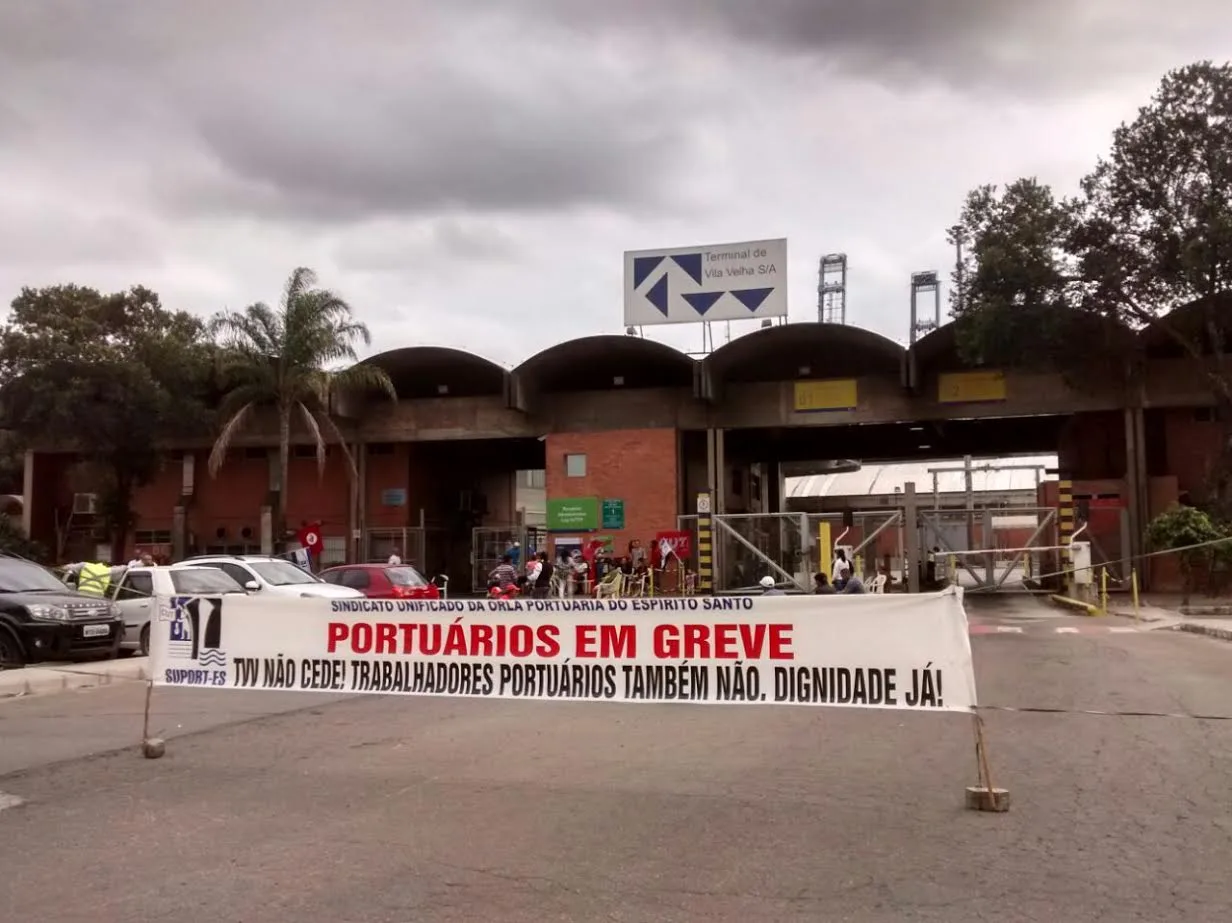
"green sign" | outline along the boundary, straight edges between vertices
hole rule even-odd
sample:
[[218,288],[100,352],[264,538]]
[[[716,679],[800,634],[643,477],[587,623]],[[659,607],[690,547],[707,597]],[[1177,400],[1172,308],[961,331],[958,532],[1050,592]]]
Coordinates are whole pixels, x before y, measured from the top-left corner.
[[599,528],[600,515],[598,498],[592,497],[583,498],[549,499],[546,503],[547,528],[551,531],[593,531]]
[[625,516],[624,501],[620,499],[603,499],[602,504],[601,526],[603,529],[620,530],[625,529]]

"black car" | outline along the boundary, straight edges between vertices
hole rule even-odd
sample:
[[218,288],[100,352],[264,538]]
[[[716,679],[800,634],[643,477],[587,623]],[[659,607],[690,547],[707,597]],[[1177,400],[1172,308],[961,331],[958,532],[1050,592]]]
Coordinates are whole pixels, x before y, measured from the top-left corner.
[[49,660],[66,660],[98,656],[116,656],[124,631],[122,615],[108,600],[75,592],[64,585],[48,570],[20,558],[0,557],[0,669],[20,667],[28,663]]

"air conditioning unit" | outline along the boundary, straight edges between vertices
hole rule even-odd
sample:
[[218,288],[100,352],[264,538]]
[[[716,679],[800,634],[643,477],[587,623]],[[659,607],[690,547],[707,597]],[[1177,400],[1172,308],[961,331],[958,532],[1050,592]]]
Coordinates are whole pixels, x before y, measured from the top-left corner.
[[72,513],[75,515],[95,515],[97,511],[97,494],[93,493],[75,493],[73,496],[73,502]]

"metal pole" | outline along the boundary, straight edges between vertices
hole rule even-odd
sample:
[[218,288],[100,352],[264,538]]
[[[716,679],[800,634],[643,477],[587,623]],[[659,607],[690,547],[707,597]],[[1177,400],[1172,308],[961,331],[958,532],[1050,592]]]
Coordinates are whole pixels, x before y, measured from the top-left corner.
[[920,592],[920,567],[919,542],[920,534],[916,490],[914,482],[906,482],[904,486],[903,499],[903,524],[905,540],[903,551],[908,592],[915,593]]

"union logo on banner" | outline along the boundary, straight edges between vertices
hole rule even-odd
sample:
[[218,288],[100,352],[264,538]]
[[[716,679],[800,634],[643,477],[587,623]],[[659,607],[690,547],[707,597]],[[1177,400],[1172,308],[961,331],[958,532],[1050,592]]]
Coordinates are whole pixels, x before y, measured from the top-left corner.
[[172,600],[173,617],[168,624],[169,637],[168,654],[171,659],[195,661],[205,666],[225,668],[227,660],[226,655],[221,649],[222,619],[222,598],[178,597]]

